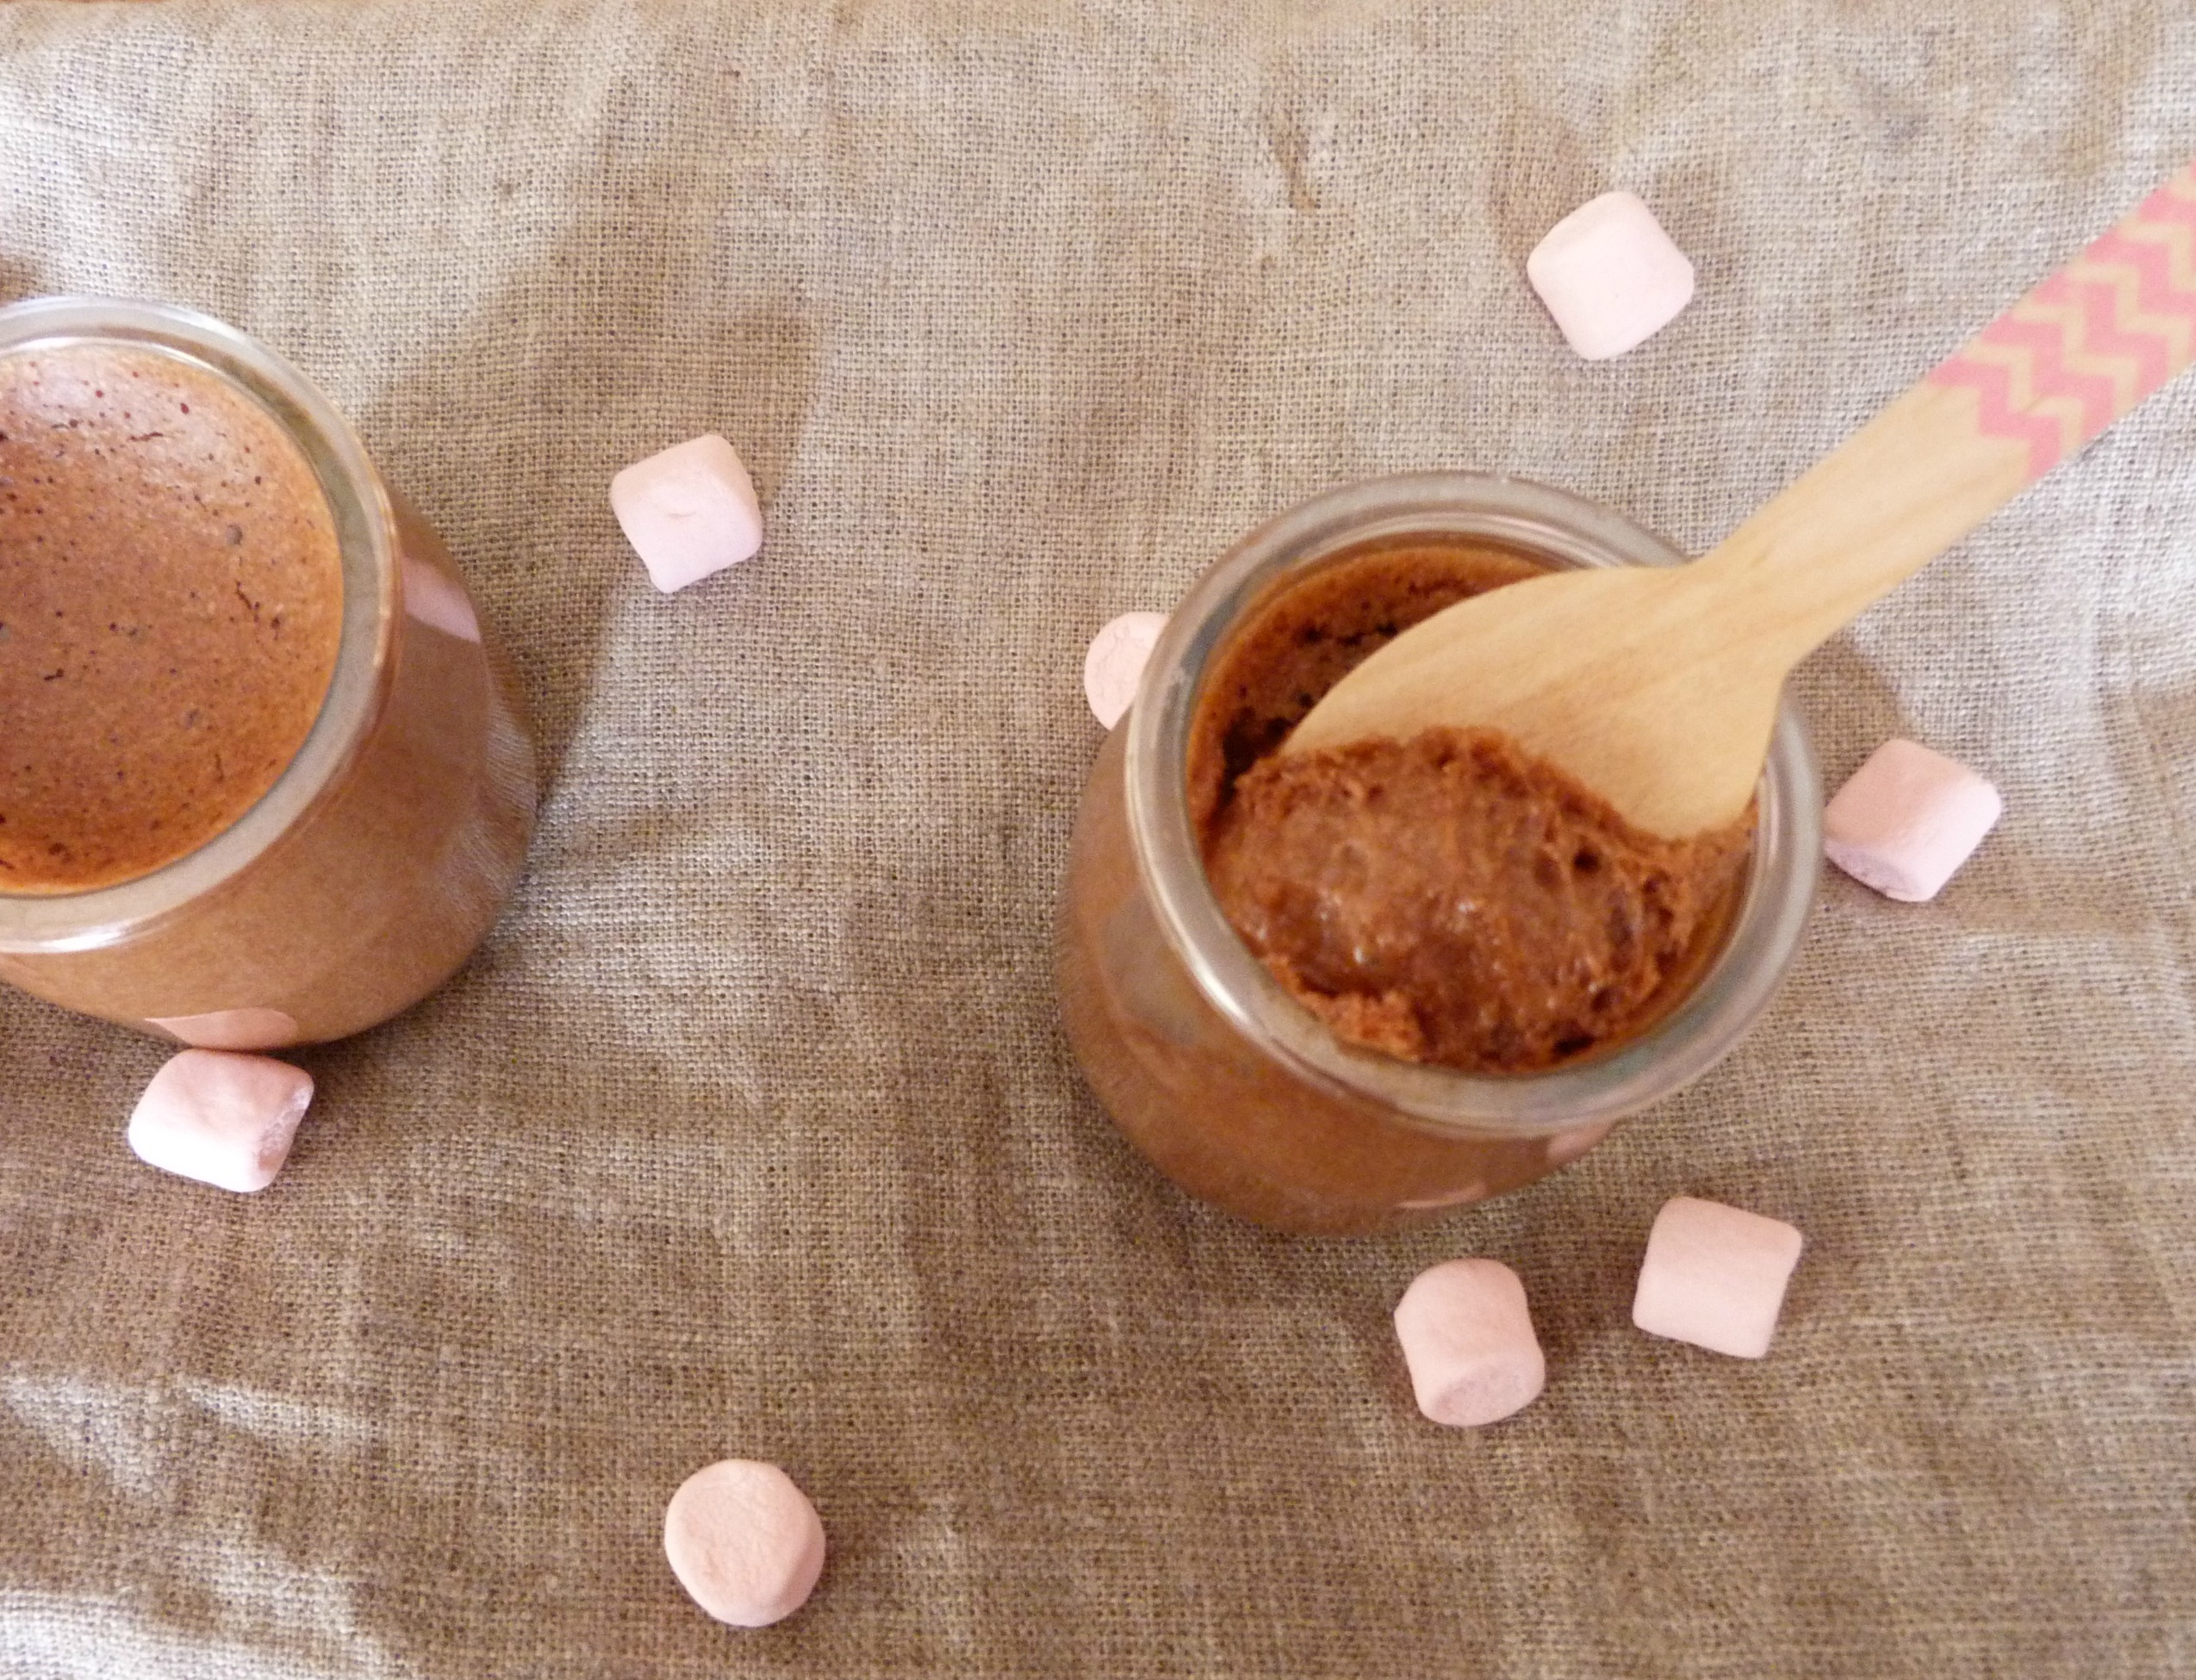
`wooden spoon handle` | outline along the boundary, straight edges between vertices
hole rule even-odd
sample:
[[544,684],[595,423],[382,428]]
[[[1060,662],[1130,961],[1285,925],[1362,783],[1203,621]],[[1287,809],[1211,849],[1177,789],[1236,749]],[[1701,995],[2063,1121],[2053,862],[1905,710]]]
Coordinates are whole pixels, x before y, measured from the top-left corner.
[[1833,452],[1738,528],[1697,564],[1744,600],[1751,624],[1770,613],[1779,657],[1798,658],[2179,374],[2196,358],[2196,163],[2170,178],[2126,219],[2014,304]]

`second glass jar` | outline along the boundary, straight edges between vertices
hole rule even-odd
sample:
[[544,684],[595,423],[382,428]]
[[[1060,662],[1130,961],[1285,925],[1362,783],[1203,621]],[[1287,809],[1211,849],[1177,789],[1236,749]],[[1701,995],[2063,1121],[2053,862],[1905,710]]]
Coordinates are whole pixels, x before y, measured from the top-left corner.
[[1485,1077],[1347,1047],[1276,983],[1227,922],[1208,884],[1187,804],[1186,759],[1204,676],[1249,615],[1318,569],[1378,543],[1469,538],[1552,566],[1678,563],[1683,557],[1663,540],[1608,509],[1538,483],[1501,476],[1439,472],[1371,481],[1323,494],[1250,534],[1207,570],[1171,618],[1145,673],[1136,705],[1100,749],[1079,811],[1055,930],[1055,975],[1066,1027],[1087,1080],[1129,1141],[1191,1193],[1268,1226],[1300,1231],[1358,1232],[1414,1223],[1529,1183],[1586,1152],[1620,1120],[1695,1080],[1733,1047],[1768,1004],[1797,949],[1819,879],[1821,793],[1812,750],[1789,708],[1782,712],[1760,788],[1751,873],[1720,951],[1687,996],[1638,1036],[1598,1056],[1533,1074]]

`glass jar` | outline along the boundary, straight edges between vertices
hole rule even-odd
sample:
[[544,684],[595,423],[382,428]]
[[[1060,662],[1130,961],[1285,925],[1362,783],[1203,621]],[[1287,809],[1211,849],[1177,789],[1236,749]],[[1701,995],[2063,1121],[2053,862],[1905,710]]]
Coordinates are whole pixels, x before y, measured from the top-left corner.
[[1409,475],[1342,487],[1302,505],[1244,538],[1195,583],[1158,640],[1133,708],[1101,748],[1080,804],[1055,927],[1055,975],[1066,1028],[1086,1078],[1126,1136],[1191,1193],[1270,1227],[1302,1231],[1361,1232],[1415,1223],[1532,1182],[1587,1151],[1620,1120],[1695,1080],[1730,1049],[1768,1004],[1797,949],[1816,890],[1820,847],[1821,787],[1808,741],[1789,705],[1781,712],[1761,783],[1752,864],[1722,946],[1689,992],[1641,1034],[1598,1055],[1532,1074],[1491,1076],[1404,1061],[1346,1045],[1284,991],[1234,931],[1209,887],[1188,807],[1185,762],[1204,676],[1238,627],[1282,589],[1372,543],[1460,536],[1510,549],[1549,566],[1668,565],[1683,557],[1622,516],[1563,492],[1505,476],[1453,472]]
[[54,296],[0,308],[0,353],[98,342],[180,359],[256,401],[301,451],[325,495],[338,542],[343,602],[333,673],[311,731],[266,793],[230,825],[186,855],[137,878],[74,893],[0,894],[0,976],[40,998],[167,1038],[215,1048],[263,1048],[337,1038],[383,1021],[441,985],[486,936],[519,874],[535,813],[533,750],[513,686],[483,633],[458,571],[435,532],[385,484],[352,429],[301,373],[256,341],[217,320],[171,305]]

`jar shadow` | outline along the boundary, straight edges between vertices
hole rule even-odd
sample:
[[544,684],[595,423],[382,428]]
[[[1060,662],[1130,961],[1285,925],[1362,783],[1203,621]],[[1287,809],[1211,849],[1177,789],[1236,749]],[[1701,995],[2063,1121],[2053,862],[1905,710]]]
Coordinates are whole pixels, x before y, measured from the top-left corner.
[[[657,298],[641,274],[613,271],[591,288],[520,283],[476,310],[415,376],[395,382],[357,422],[390,482],[417,504],[448,542],[490,627],[519,672],[536,733],[545,804],[591,704],[600,697],[617,602],[656,593],[612,514],[609,481],[621,467],[706,431],[730,436],[754,477],[768,526],[814,392],[817,352],[814,327],[788,295],[726,321],[699,345],[663,302],[619,313],[602,296]],[[599,266],[605,251],[631,246],[639,262],[671,234],[664,228],[634,230],[623,222],[577,227],[547,261],[550,273],[573,273],[582,254]],[[697,584],[679,602],[706,601],[721,578]],[[475,486],[501,486],[494,507],[484,508]],[[669,204],[668,193],[643,193],[637,202]],[[575,405],[584,409],[585,425],[566,424]]]

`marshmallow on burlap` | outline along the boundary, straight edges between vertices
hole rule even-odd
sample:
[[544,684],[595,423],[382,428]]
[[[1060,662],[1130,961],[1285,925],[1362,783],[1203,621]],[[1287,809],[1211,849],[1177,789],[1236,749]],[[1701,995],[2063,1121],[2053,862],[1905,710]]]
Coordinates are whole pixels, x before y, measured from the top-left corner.
[[1673,320],[1690,302],[1695,284],[1694,267],[1638,196],[1614,190],[1591,200],[1557,222],[1527,258],[1527,275],[1573,350],[1587,360],[1613,358],[1634,347]]
[[271,1057],[193,1048],[174,1056],[160,1068],[142,1094],[128,1122],[127,1137],[132,1150],[148,1164],[174,1174],[240,1193],[258,1192],[273,1181],[287,1159],[299,1123],[314,1092],[314,1080],[304,1070]]
[[1769,1349],[1789,1280],[1804,1245],[1801,1232],[1789,1223],[1711,1201],[1680,1196],[1663,1205],[1652,1229],[1636,1290],[1633,1316],[1635,1326],[1652,1334],[1739,1358],[1762,1359]]
[[666,1511],[663,1544],[670,1566],[682,1586],[707,1615],[735,1627],[758,1627],[781,1621],[799,1608],[812,1591],[824,1564],[826,1541],[822,1522],[812,1503],[781,1468],[757,1461],[725,1459],[695,1472],[675,1491]]
[[1886,896],[1906,903],[1932,899],[1975,849],[2002,813],[2002,800],[1992,783],[1969,768],[1907,739],[1887,740],[1849,779],[1824,810],[1825,854],[1842,870]]
[[621,470],[612,481],[609,498],[622,528],[659,590],[668,594],[753,556],[762,544],[763,532],[759,502],[750,476],[730,442],[713,432],[680,444]]
[[1131,706],[1155,644],[1166,622],[1166,614],[1135,611],[1117,616],[1099,629],[1087,649],[1084,671],[1086,694],[1092,712],[1102,726],[1110,731]]
[[1533,1327],[1522,1283],[1507,1266],[1488,1259],[1459,1259],[1436,1265],[1415,1278],[1394,1310],[1395,1323],[1418,1405],[1430,1421],[1453,1428],[1486,1425],[1514,1414],[1538,1397],[1545,1384],[1546,1361]]

